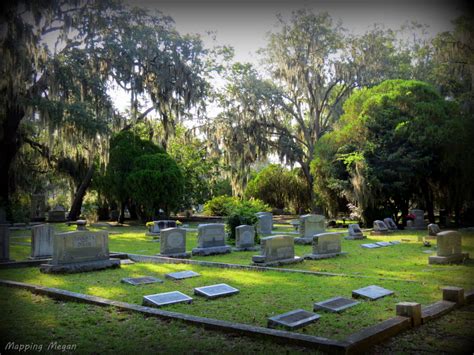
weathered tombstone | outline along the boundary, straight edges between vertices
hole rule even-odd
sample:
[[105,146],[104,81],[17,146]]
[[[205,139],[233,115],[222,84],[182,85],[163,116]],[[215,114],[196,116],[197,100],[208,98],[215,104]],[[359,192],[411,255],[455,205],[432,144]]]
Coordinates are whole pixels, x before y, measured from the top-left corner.
[[226,239],[225,228],[224,224],[217,223],[213,224],[202,224],[198,225],[198,246],[192,250],[192,255],[204,255],[223,254],[231,252],[231,247],[225,244]]
[[456,263],[460,263],[469,258],[469,253],[462,253],[462,237],[460,233],[456,231],[446,231],[438,233],[436,236],[437,240],[437,256],[429,256],[429,264],[441,264]]
[[236,243],[236,247],[232,250],[237,251],[246,251],[255,250],[259,249],[255,245],[255,227],[248,225],[241,225],[235,228]]
[[398,228],[396,224],[392,218],[390,217],[386,217],[388,218],[384,218],[383,222],[385,223],[389,230],[398,230]]
[[305,255],[304,258],[313,260],[329,258],[335,257],[339,255],[348,254],[341,251],[341,237],[340,233],[336,232],[327,232],[325,233],[316,234],[313,238],[312,250],[312,254]]
[[338,296],[321,302],[314,303],[314,309],[315,311],[320,310],[324,310],[326,311],[338,313],[343,311],[348,308],[352,307],[360,303],[360,302],[356,301],[352,299],[348,299],[343,297]]
[[151,295],[143,296],[143,306],[159,307],[172,304],[181,303],[192,303],[192,298],[178,291],[172,291],[174,292],[169,292]]
[[45,195],[43,194],[33,194],[31,197],[30,218],[31,221],[44,221],[45,219]]
[[428,235],[431,236],[435,236],[442,231],[440,229],[438,225],[439,224],[430,223],[432,224],[428,224]]
[[63,222],[66,220],[65,213],[66,215],[66,211],[64,207],[59,205],[56,205],[53,209],[48,212],[48,222]]
[[261,238],[261,255],[254,255],[252,258],[254,265],[268,266],[300,262],[304,259],[295,255],[294,248],[294,238],[290,236],[279,235],[276,236]]
[[371,285],[366,287],[355,290],[352,291],[352,297],[356,298],[359,297],[365,298],[371,300],[376,300],[383,297],[394,294],[394,292],[390,290],[375,285]]
[[239,290],[233,287],[226,284],[217,284],[215,285],[206,286],[195,288],[194,287],[194,291],[195,295],[199,295],[203,296],[208,299],[212,299],[233,295],[239,293]]
[[273,224],[273,216],[271,212],[257,212],[256,215],[258,220],[257,225],[257,230],[260,235],[268,235],[272,234]]
[[63,233],[53,235],[53,251],[52,260],[47,264],[40,265],[40,271],[46,273],[72,273],[110,268],[120,267],[120,259],[109,259],[108,232],[104,231],[95,232],[87,231],[74,231]]
[[153,226],[151,226],[147,235],[158,236],[160,235],[160,231],[163,229],[172,228],[177,228],[176,221],[172,220],[159,220],[157,221],[153,221]]
[[280,326],[285,328],[289,330],[295,330],[303,327],[316,321],[320,318],[321,315],[301,309],[297,309],[289,312],[272,317],[268,318],[267,326],[270,328],[274,328]]
[[159,255],[168,257],[181,258],[190,258],[190,253],[186,251],[186,230],[179,228],[167,228],[160,231],[160,253]]
[[379,220],[375,220],[373,223],[373,231],[370,233],[373,235],[386,235],[390,233],[391,232],[383,221]]
[[33,259],[49,258],[52,256],[53,248],[53,242],[54,230],[52,226],[48,224],[42,224],[40,225],[32,226],[31,231],[32,238],[31,239],[31,254],[30,258]]
[[9,254],[9,235],[10,231],[9,230],[9,226],[5,224],[1,225],[0,223],[0,262],[5,262],[10,261]]
[[300,217],[299,238],[295,238],[295,244],[311,244],[313,239],[313,235],[325,232],[325,217],[322,215],[307,214]]
[[364,236],[362,231],[359,225],[357,224],[349,224],[348,229],[348,235],[344,238],[348,240],[364,239],[367,237],[365,236]]
[[190,270],[184,270],[186,271],[175,272],[166,274],[165,277],[174,280],[180,280],[189,278],[196,277],[200,276],[200,274]]
[[424,211],[419,209],[413,209],[408,212],[416,217],[414,219],[410,224],[407,221],[407,227],[405,228],[410,229],[423,230],[427,227],[424,221]]

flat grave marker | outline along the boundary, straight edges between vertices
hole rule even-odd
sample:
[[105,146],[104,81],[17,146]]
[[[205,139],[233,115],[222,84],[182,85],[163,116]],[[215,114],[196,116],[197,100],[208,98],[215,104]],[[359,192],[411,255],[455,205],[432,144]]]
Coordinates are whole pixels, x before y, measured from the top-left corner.
[[350,299],[338,296],[321,302],[314,303],[314,310],[323,310],[331,312],[341,312],[346,309],[354,306],[360,303],[360,302]]
[[124,278],[120,281],[123,283],[127,283],[135,286],[139,285],[155,283],[163,283],[163,280],[153,277],[149,276],[145,276],[143,277],[128,278]]
[[375,285],[371,285],[366,287],[355,290],[352,291],[352,297],[360,297],[365,298],[371,300],[376,300],[383,297],[394,294],[394,291],[389,290]]
[[200,276],[200,274],[190,270],[184,270],[186,271],[175,272],[166,274],[165,277],[171,279],[176,280],[180,280],[189,278],[196,277]]
[[192,298],[178,291],[169,292],[144,296],[142,304],[145,306],[158,307],[179,303],[192,303]]
[[273,328],[279,326],[281,326],[289,330],[293,330],[301,328],[316,321],[320,318],[320,315],[318,314],[301,309],[297,309],[289,312],[268,318],[268,327]]
[[372,249],[376,248],[380,248],[381,246],[374,243],[367,243],[365,244],[361,244],[362,249],[363,248]]
[[194,293],[197,295],[203,296],[209,299],[213,299],[221,297],[230,296],[236,294],[240,292],[239,290],[233,287],[223,283],[224,284],[219,284],[194,288]]
[[393,246],[394,244],[389,243],[391,242],[387,242],[381,241],[383,242],[377,242],[373,243],[376,244],[382,247]]

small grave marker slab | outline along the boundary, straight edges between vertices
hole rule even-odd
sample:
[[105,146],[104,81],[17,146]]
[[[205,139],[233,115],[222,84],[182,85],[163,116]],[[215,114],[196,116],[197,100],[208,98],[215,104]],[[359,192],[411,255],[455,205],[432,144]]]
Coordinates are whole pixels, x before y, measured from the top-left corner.
[[143,306],[159,307],[179,303],[191,303],[193,299],[190,297],[178,291],[172,291],[174,292],[169,292],[151,295],[143,296]]
[[268,318],[268,327],[273,328],[279,326],[281,326],[289,330],[293,330],[301,328],[307,325],[316,321],[320,318],[321,315],[301,309],[297,309],[289,312],[272,317]]
[[229,296],[241,292],[237,289],[226,284],[217,284],[215,285],[206,286],[202,287],[194,288],[194,292],[196,295],[200,295],[205,297],[208,299],[214,299],[220,297]]
[[364,248],[372,249],[376,248],[380,248],[381,246],[374,243],[367,243],[365,244],[361,244],[361,247]]
[[391,242],[387,242],[381,241],[383,242],[378,242],[374,243],[382,247],[392,246],[394,244],[389,243]]
[[341,312],[346,309],[354,306],[361,303],[352,299],[348,299],[343,297],[338,296],[324,301],[320,302],[314,304],[314,310],[323,310],[331,312]]
[[143,277],[128,278],[124,278],[120,281],[123,283],[127,283],[135,286],[144,284],[159,283],[163,283],[163,280],[153,277],[149,276],[145,276]]
[[366,287],[355,290],[352,291],[352,296],[355,297],[360,297],[365,298],[371,300],[376,300],[395,293],[392,291],[375,285],[371,285]]
[[186,270],[186,271],[175,272],[166,274],[165,277],[170,279],[177,280],[187,279],[188,278],[200,276],[200,274],[190,270]]
[[399,241],[390,241],[389,243],[393,245],[398,245],[402,243]]
[[135,262],[130,259],[120,259],[120,264],[123,265],[128,265],[135,264]]

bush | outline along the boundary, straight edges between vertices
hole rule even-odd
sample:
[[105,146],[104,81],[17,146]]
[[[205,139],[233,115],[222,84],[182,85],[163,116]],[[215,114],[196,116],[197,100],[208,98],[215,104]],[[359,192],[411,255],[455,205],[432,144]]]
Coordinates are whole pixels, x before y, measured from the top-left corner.
[[227,216],[230,214],[231,210],[236,203],[238,203],[238,199],[230,196],[222,195],[224,196],[218,196],[208,201],[204,205],[204,209],[203,214],[209,216]]

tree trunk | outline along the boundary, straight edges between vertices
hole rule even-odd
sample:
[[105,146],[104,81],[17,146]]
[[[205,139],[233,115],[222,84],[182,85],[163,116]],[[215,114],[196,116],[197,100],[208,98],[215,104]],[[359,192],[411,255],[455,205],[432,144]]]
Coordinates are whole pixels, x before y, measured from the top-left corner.
[[68,216],[68,220],[76,220],[80,216],[83,200],[87,190],[91,182],[95,168],[95,166],[92,162],[88,170],[85,177],[76,191],[72,205]]
[[434,211],[433,194],[430,188],[427,183],[423,183],[425,184],[422,184],[422,192],[424,197],[425,203],[425,207],[427,211],[428,217],[430,223],[435,223]]
[[123,224],[125,220],[125,208],[126,202],[122,201],[121,200],[120,207],[120,212],[119,216],[118,221],[119,224]]
[[308,187],[310,198],[310,204],[311,212],[316,213],[322,213],[321,208],[315,204],[315,195],[313,187],[313,183],[314,181],[313,177],[310,172],[309,165],[304,163],[300,162],[301,167],[303,171]]

